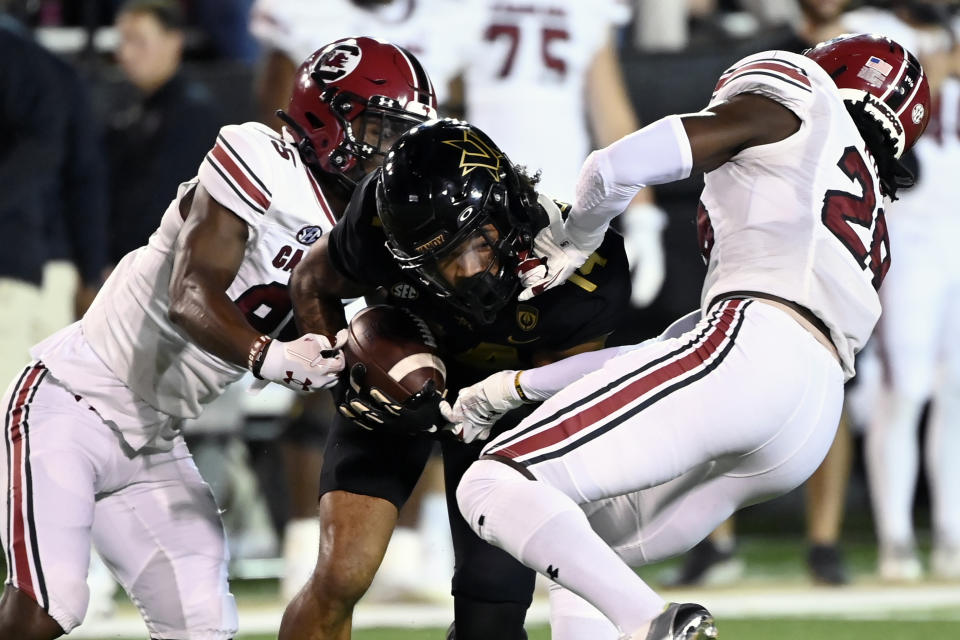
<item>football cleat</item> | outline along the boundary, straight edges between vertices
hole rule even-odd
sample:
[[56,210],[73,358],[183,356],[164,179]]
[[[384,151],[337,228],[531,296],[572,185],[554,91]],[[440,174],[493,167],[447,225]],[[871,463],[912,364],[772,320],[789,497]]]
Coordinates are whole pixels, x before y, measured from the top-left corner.
[[911,544],[887,547],[881,546],[878,557],[878,573],[881,581],[891,583],[914,583],[920,581],[923,576],[923,568],[915,549]]
[[745,572],[745,564],[742,558],[738,557],[733,548],[722,551],[708,538],[700,542],[689,551],[682,566],[664,572],[660,577],[660,581],[667,587],[690,586],[712,586],[732,584],[742,579]]
[[809,548],[807,558],[808,569],[815,582],[828,585],[843,585],[849,583],[849,577],[842,554],[836,545],[815,544]]
[[699,604],[691,603],[670,603],[661,614],[656,617],[651,623],[648,631],[644,635],[632,634],[627,640],[714,640],[719,636],[712,614]]

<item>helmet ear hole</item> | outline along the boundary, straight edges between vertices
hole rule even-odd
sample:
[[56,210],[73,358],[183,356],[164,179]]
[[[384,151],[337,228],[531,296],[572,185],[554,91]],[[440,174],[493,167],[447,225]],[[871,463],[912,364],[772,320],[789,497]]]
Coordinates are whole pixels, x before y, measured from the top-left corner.
[[312,129],[316,130],[324,128],[324,124],[318,116],[312,112],[306,112],[305,117]]

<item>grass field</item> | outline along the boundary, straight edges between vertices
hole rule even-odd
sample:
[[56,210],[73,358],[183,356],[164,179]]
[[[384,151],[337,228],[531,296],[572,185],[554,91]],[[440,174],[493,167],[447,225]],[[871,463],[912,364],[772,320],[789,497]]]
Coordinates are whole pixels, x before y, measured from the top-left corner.
[[[793,618],[764,618],[758,619],[721,621],[719,628],[721,640],[925,640],[955,638],[960,622],[955,620],[950,623],[939,621],[863,621],[841,620],[805,620]],[[353,636],[354,640],[443,640],[445,628],[413,629],[383,629],[357,630]],[[551,634],[546,626],[538,626],[528,629],[529,640],[548,640]],[[236,640],[275,640],[275,635],[241,635]]]
[[[717,617],[721,640],[926,640],[934,638],[960,638],[960,585],[928,583],[910,587],[889,587],[879,584],[872,574],[876,553],[871,541],[847,542],[845,546],[854,581],[849,588],[814,587],[805,573],[803,544],[796,539],[774,538],[743,538],[742,554],[747,566],[743,580],[734,585],[663,593],[669,600],[694,600],[708,605]],[[370,605],[358,608],[354,640],[442,640],[450,614],[450,605]],[[241,612],[241,631],[236,640],[274,640],[283,605],[277,595],[276,580],[235,581],[233,587]],[[102,627],[94,623],[82,626],[69,636],[102,640],[144,640],[143,627],[129,603],[118,600],[118,617],[126,624]],[[530,610],[528,630],[530,640],[549,640],[546,603],[540,598]],[[674,562],[642,569],[639,573],[656,588],[659,574]]]

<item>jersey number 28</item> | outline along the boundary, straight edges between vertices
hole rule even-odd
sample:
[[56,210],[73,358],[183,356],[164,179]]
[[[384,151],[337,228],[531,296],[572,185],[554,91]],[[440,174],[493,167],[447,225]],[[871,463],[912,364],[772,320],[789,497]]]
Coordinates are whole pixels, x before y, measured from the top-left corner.
[[[847,147],[838,163],[839,167],[847,177],[859,184],[862,196],[840,190],[828,190],[824,197],[822,212],[822,222],[852,254],[858,264],[872,272],[872,285],[878,290],[890,265],[890,246],[883,208],[877,206],[874,181],[863,157],[855,147]],[[863,240],[861,234],[870,237],[869,247]]]

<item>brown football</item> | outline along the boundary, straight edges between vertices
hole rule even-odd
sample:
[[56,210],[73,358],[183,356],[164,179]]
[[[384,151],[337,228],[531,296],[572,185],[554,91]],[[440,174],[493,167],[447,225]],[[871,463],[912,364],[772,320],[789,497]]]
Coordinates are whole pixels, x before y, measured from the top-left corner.
[[397,402],[403,402],[421,389],[428,380],[432,379],[441,394],[445,388],[446,369],[444,364],[437,354],[437,344],[427,324],[420,318],[405,308],[384,305],[376,305],[364,309],[355,315],[348,326],[348,338],[343,351],[348,369],[358,362],[366,367],[365,383],[369,387],[375,387]]

